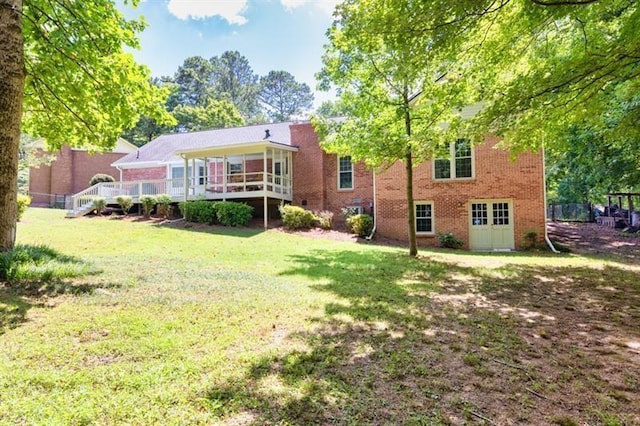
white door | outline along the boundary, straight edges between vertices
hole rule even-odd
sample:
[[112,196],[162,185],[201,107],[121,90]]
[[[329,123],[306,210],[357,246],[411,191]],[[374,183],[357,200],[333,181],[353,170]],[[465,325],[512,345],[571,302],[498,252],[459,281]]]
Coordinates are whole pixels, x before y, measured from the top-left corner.
[[470,202],[470,250],[511,250],[515,249],[514,240],[513,209],[513,203],[509,200],[474,200]]

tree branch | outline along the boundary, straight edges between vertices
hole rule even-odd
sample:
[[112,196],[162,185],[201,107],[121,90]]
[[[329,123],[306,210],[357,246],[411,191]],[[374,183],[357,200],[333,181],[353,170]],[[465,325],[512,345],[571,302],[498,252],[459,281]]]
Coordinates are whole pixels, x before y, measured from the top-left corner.
[[585,5],[599,1],[597,0],[556,0],[552,1],[538,0],[529,0],[533,3],[540,6],[576,6]]

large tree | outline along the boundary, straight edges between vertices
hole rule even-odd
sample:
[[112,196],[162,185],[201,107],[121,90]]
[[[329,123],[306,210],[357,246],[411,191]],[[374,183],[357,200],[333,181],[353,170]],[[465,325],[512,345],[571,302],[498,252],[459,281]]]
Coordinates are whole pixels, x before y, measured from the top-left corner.
[[[614,139],[633,135],[637,147],[640,127],[637,117],[640,110],[640,72],[640,5],[637,1],[621,0],[435,0],[420,2],[405,0],[384,1],[395,4],[395,13],[388,17],[385,32],[424,48],[416,52],[427,57],[444,52],[469,69],[463,81],[476,89],[477,99],[485,103],[483,111],[473,122],[475,135],[480,138],[487,130],[499,134],[511,148],[518,150],[557,143],[568,127],[574,124],[601,132],[603,137]],[[425,18],[407,31],[403,21],[418,12]],[[611,126],[611,115],[615,115],[616,126]]]
[[269,117],[277,121],[285,121],[291,119],[294,115],[299,114],[311,108],[313,103],[313,95],[308,85],[304,83],[297,82],[293,76],[288,71],[271,71],[265,76],[261,77],[260,82],[260,93],[259,97],[266,110]]
[[258,77],[253,71],[248,60],[237,51],[226,51],[218,57],[212,57],[210,61],[212,65],[212,70],[211,77],[214,96],[218,99],[225,99],[233,103],[243,116],[247,120],[251,119],[259,114],[260,108],[258,101]]
[[65,144],[97,150],[112,148],[123,129],[133,126],[142,113],[158,119],[169,119],[163,108],[165,93],[149,85],[149,70],[134,62],[132,55],[124,52],[123,46],[138,47],[136,35],[144,26],[141,21],[124,19],[112,0],[94,0],[89,8],[84,2],[37,0],[0,0],[0,213],[0,251],[10,250],[15,243],[18,152],[21,128],[30,135],[44,138],[50,148],[55,149]]
[[171,112],[178,122],[176,130],[180,132],[188,132],[231,127],[243,125],[243,119],[235,106],[230,102],[226,100],[219,100],[210,99],[204,107],[196,106],[180,105]]
[[213,96],[213,92],[211,82],[213,67],[210,61],[200,56],[187,57],[174,75],[173,82],[178,86],[174,97],[172,95],[173,103],[167,106],[171,110],[178,105],[199,106],[205,106],[208,100]]
[[[324,86],[337,85],[340,95],[341,108],[346,114],[346,119],[335,121],[314,121],[323,138],[323,145],[328,151],[351,156],[354,161],[363,161],[375,168],[383,168],[399,161],[404,161],[406,176],[406,201],[409,254],[415,256],[417,252],[413,203],[413,166],[431,157],[455,138],[455,125],[459,120],[454,108],[464,105],[464,92],[459,85],[452,84],[458,77],[459,70],[443,58],[424,55],[424,40],[420,43],[412,43],[412,28],[424,19],[421,13],[402,14],[407,8],[396,10],[401,1],[347,0],[336,8],[336,19],[329,32],[329,43],[323,57],[324,67],[319,76]],[[394,27],[398,32],[387,32],[388,21],[400,14],[404,16],[395,23],[403,28]]]

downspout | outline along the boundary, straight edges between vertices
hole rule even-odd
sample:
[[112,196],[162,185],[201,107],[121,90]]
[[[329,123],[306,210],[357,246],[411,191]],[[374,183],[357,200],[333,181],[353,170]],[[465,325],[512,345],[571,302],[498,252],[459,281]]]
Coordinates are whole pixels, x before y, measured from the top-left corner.
[[366,237],[366,240],[370,241],[373,237],[376,231],[377,225],[377,208],[376,185],[376,177],[375,168],[373,171],[373,222],[373,227],[371,232],[369,236]]
[[545,219],[544,228],[544,235],[545,241],[552,252],[558,254],[560,253],[554,246],[550,239],[548,235],[547,219],[547,198],[546,175],[546,162],[545,149],[543,145],[542,149],[543,171],[543,190],[544,210],[545,214],[544,215]]

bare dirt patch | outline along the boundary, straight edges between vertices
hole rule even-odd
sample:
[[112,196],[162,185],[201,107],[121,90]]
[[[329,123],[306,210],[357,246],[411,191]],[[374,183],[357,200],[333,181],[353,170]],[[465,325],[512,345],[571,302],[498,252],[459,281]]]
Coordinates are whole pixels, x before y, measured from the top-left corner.
[[573,252],[578,254],[601,255],[616,257],[640,265],[640,234],[635,234],[625,235],[619,229],[615,229],[593,223],[583,223],[549,222],[548,227],[549,235],[553,242],[557,242],[568,248]]

